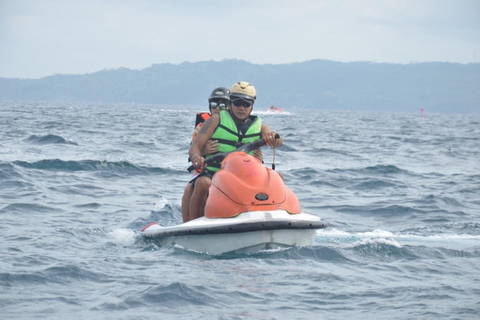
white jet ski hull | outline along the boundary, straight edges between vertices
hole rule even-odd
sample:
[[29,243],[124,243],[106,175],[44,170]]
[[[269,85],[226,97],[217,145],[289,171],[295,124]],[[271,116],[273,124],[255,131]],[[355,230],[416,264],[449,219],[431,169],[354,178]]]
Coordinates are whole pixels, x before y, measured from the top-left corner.
[[159,240],[161,245],[167,245],[178,244],[186,249],[215,255],[235,251],[253,251],[265,249],[273,249],[294,246],[308,246],[314,243],[316,229],[325,228],[326,226],[319,217],[304,213],[290,214],[283,210],[263,211],[244,212],[233,218],[218,218],[214,219],[202,217],[177,226],[162,227],[157,224],[151,224],[144,228],[141,233],[144,237]]

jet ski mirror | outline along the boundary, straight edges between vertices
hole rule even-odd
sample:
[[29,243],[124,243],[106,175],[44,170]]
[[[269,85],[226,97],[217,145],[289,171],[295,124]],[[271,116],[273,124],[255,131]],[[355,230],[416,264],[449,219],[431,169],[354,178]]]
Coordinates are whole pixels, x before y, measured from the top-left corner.
[[[236,152],[243,152],[248,153],[265,145],[265,141],[262,139],[258,139],[258,140],[251,142],[247,143],[232,151],[223,153],[218,153],[206,160],[205,162],[207,165],[214,161],[219,162],[223,161],[223,159],[231,153]],[[192,164],[187,170],[190,172],[194,170],[194,168]],[[279,139],[280,137],[278,133],[275,135],[275,139]]]

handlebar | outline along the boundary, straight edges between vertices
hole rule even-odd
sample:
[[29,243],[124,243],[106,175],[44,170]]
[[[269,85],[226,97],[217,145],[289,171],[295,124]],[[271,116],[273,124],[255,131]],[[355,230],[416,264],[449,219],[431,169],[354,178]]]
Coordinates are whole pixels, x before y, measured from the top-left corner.
[[[207,165],[214,161],[219,162],[223,161],[225,157],[234,152],[243,152],[248,153],[265,145],[265,143],[264,139],[259,139],[252,142],[247,143],[234,150],[227,152],[222,153],[218,153],[207,159],[205,162]],[[187,170],[190,172],[194,170],[194,166],[192,164]],[[278,133],[275,135],[275,139],[279,139],[280,137]]]

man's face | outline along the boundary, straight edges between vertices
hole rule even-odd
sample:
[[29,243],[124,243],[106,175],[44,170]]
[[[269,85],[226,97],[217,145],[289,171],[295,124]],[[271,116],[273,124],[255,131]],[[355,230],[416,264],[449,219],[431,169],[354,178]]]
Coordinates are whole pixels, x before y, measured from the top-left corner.
[[243,121],[247,119],[250,114],[252,110],[253,104],[254,103],[252,100],[242,99],[235,99],[237,100],[232,100],[232,104],[231,108],[236,118]]

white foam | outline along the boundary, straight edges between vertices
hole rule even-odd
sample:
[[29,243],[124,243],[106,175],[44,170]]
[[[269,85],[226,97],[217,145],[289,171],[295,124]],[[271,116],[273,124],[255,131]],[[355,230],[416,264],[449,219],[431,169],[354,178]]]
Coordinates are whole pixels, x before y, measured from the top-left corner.
[[354,247],[361,245],[362,245],[383,244],[393,246],[398,248],[402,248],[402,246],[398,242],[393,239],[379,238],[375,238],[377,239],[363,239],[359,241],[354,242],[351,246]]
[[370,232],[356,233],[355,235],[358,237],[394,237],[394,234],[388,231],[380,230],[381,229],[376,229]]
[[123,228],[118,228],[120,229],[116,229],[109,232],[110,236],[113,238],[114,242],[121,244],[133,244],[135,241],[135,231],[131,229]]
[[396,234],[386,230],[376,229],[372,231],[362,232],[348,232],[332,228],[333,229],[321,229],[316,231],[317,237],[325,238],[319,242],[342,243],[353,243],[353,246],[369,243],[382,243],[392,245],[397,247],[401,247],[401,243],[412,245],[427,245],[434,246],[440,244],[443,246],[455,248],[466,247],[473,245],[479,245],[480,235],[458,234],[444,234],[428,235],[406,234]]
[[431,235],[427,236],[413,235],[405,234],[407,235],[399,235],[394,237],[396,237],[406,239],[430,241],[447,241],[456,240],[460,241],[467,240],[475,240],[480,241],[480,235],[456,234]]
[[162,198],[156,203],[153,211],[159,211],[165,208],[165,207],[168,203],[168,201],[163,195]]
[[267,115],[292,115],[292,113],[288,111],[276,111],[266,110],[262,110],[260,111],[253,111],[252,114]]

